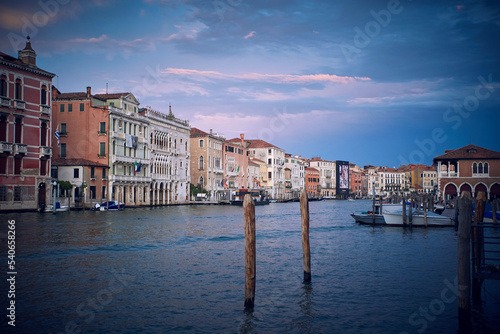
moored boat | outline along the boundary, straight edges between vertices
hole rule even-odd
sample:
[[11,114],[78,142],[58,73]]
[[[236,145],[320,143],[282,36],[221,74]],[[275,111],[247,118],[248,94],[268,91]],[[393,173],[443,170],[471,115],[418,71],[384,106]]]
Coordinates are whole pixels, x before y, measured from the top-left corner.
[[[424,212],[420,210],[413,210],[412,213],[412,226],[455,226],[454,222],[451,218],[446,216],[442,216],[428,210],[425,216]],[[387,225],[394,226],[404,226],[402,220],[403,210],[399,210],[394,212],[387,212],[383,213],[384,218]]]
[[383,214],[381,214],[385,212],[392,212],[397,210],[401,208],[402,204],[388,204],[382,203],[382,213],[380,212],[380,204],[377,202],[375,205],[375,212],[369,211],[364,211],[360,213],[352,213],[351,216],[356,220],[354,221],[361,224],[376,225],[386,225],[386,223]]
[[261,189],[257,189],[253,190],[249,189],[240,189],[235,191],[234,198],[230,202],[231,206],[232,205],[242,206],[243,204],[244,198],[246,194],[250,194],[256,206],[264,205],[268,205],[270,202],[265,190]]
[[93,209],[93,210],[98,211],[112,211],[123,210],[125,206],[125,204],[121,202],[117,201],[110,201],[99,204],[100,203],[96,203]]
[[[62,212],[70,210],[68,206],[62,206],[61,207],[60,202],[56,202],[56,212]],[[54,208],[52,204],[51,206],[49,206],[45,207],[45,212],[53,212],[54,210]]]

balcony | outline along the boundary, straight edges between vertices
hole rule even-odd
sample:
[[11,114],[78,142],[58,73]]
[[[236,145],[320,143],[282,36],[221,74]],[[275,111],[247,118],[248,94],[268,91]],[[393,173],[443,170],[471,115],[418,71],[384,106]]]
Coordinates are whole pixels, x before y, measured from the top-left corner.
[[46,105],[40,105],[40,111],[42,116],[50,116],[50,112],[51,110],[50,106]]
[[51,157],[52,155],[52,147],[41,146],[40,149],[40,158],[44,157]]
[[12,153],[13,151],[13,144],[8,142],[0,142],[0,153]]
[[15,100],[15,104],[14,104],[16,109],[24,110],[26,106],[26,102],[24,101],[19,100]]
[[0,97],[0,105],[4,107],[10,107],[11,105],[11,99],[6,97]]
[[213,167],[213,172],[216,174],[222,174],[224,173],[223,169],[215,167],[214,169]]
[[136,157],[131,157],[116,155],[112,155],[111,158],[111,162],[113,163],[118,162],[134,164],[136,161],[137,163],[141,162],[141,165],[149,165],[150,160]]
[[15,155],[24,154],[24,155],[28,153],[28,145],[26,144],[21,144],[18,143],[14,144],[14,153]]
[[119,182],[128,182],[132,183],[143,182],[151,182],[151,177],[142,176],[128,175],[110,175],[109,178],[110,181]]

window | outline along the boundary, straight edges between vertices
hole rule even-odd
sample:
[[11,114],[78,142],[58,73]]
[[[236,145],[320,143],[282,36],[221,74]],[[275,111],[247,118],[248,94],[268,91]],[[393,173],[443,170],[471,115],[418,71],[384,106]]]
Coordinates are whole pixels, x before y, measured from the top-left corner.
[[67,135],[67,132],[66,123],[61,123],[60,126],[60,135]]
[[272,172],[268,172],[268,179],[271,180],[272,178]]
[[41,138],[40,143],[41,146],[47,146],[47,123],[43,122],[41,125],[40,130],[40,134]]
[[106,187],[104,186],[102,186],[102,191],[101,195],[102,193],[102,198],[106,198]]
[[60,110],[60,112],[64,112],[65,110],[65,105],[64,104],[60,104],[59,112]]
[[15,83],[15,99],[18,100],[22,100],[22,81],[19,79],[17,79]]
[[483,173],[483,165],[484,164],[480,163],[478,165],[478,173],[481,174]]
[[473,174],[477,174],[477,163],[474,162],[473,165]]
[[96,187],[94,186],[90,186],[90,191],[91,197],[92,199],[96,199]]
[[21,173],[22,158],[14,158],[14,174],[16,175],[20,175]]
[[272,164],[272,160],[270,157],[268,160],[268,164]]
[[45,105],[47,104],[47,93],[45,85],[43,87],[42,85],[41,91],[41,95],[40,104]]
[[22,122],[21,118],[16,118],[15,121],[15,143],[22,143]]
[[100,122],[100,126],[99,131],[101,134],[105,134],[106,132],[106,122]]
[[90,177],[91,179],[95,179],[95,167],[92,166],[91,169],[90,173]]
[[486,163],[484,165],[484,173],[487,174],[489,173],[489,165],[490,164]]
[[21,201],[21,190],[22,190],[21,186],[14,186],[14,201]]
[[202,170],[204,169],[204,160],[203,156],[200,156],[199,161],[199,169]]
[[61,143],[60,146],[60,157],[66,157],[66,145],[65,143]]
[[79,168],[74,168],[74,178],[79,178]]
[[81,112],[85,111],[84,110],[84,103],[80,103],[79,106],[80,113]]
[[73,104],[69,103],[71,104],[68,104],[68,112],[72,112],[73,110]]
[[101,142],[99,146],[99,156],[101,157],[105,157],[106,155],[106,153],[105,148],[106,144],[105,142]]
[[199,147],[202,148],[204,147],[204,141],[205,140],[201,139],[199,141]]
[[43,159],[42,159],[40,161],[40,174],[41,176],[45,176],[47,172],[47,160]]
[[4,115],[0,115],[0,141],[6,141],[7,135],[7,117]]
[[107,179],[106,169],[104,166],[102,169],[102,178],[103,180]]
[[7,97],[7,77],[4,75],[3,74],[0,78],[0,96]]
[[4,156],[0,156],[0,174],[6,174],[7,170],[7,157]]

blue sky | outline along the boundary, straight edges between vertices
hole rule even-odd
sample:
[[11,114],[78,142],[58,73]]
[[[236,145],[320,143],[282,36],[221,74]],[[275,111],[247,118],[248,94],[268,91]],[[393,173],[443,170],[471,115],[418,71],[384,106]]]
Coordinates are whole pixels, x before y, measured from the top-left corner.
[[470,143],[500,151],[499,129],[500,125],[500,6],[497,1],[373,1],[217,0],[213,1],[167,0],[120,1],[32,0],[0,3],[0,51],[13,55],[24,46],[26,34],[30,34],[33,47],[38,54],[37,66],[58,75],[53,82],[63,92],[83,91],[90,85],[93,93],[114,92],[133,92],[144,106],[166,112],[170,103],[176,117],[189,120],[192,126],[225,134],[227,138],[238,137],[241,132],[248,138],[262,138],[291,153],[308,157],[319,156],[327,160],[347,160],[362,166],[366,164],[396,166],[405,163],[433,163],[431,158]]

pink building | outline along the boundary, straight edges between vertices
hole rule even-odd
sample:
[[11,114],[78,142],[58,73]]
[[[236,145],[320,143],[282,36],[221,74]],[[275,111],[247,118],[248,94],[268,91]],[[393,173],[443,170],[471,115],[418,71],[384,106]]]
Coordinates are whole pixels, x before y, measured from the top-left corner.
[[55,75],[36,67],[36,54],[32,47],[28,36],[25,48],[18,53],[18,59],[0,52],[0,210],[33,210],[46,206],[51,194],[50,179],[50,173],[52,153],[51,142],[53,137],[51,99],[52,79]]

